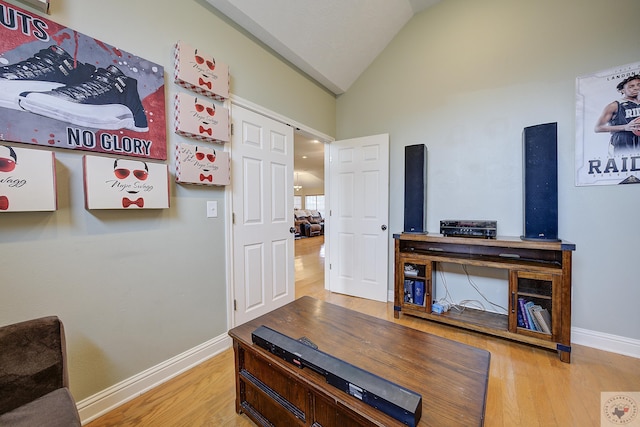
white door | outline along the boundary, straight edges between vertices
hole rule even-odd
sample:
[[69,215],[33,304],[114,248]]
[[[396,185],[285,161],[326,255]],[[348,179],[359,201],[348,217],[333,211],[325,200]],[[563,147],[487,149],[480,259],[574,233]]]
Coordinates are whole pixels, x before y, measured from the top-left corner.
[[330,228],[329,235],[331,247],[330,254],[330,290],[336,292],[379,301],[387,301],[388,290],[388,221],[389,141],[388,134],[378,135],[333,142],[330,146],[329,186],[330,190]]
[[291,127],[236,105],[232,105],[231,112],[233,128],[231,158],[232,179],[233,257],[234,326],[244,323],[292,301],[295,295],[294,278],[294,235],[290,230],[293,225],[293,131]]

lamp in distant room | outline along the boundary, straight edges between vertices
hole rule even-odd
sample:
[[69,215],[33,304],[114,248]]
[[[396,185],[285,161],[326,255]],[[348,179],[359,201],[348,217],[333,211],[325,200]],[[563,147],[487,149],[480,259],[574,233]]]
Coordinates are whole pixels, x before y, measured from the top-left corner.
[[302,188],[302,187],[298,182],[298,173],[296,173],[295,181],[294,185],[294,189],[296,192],[301,190]]

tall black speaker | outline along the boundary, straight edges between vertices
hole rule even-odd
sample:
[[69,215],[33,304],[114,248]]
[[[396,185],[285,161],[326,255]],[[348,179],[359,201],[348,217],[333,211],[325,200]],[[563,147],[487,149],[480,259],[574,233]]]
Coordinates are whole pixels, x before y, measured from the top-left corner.
[[521,239],[527,240],[558,241],[558,182],[557,151],[557,123],[548,123],[523,128],[523,170],[524,234]]
[[427,147],[423,144],[405,146],[405,174],[404,197],[404,233],[427,233],[426,200],[427,202]]

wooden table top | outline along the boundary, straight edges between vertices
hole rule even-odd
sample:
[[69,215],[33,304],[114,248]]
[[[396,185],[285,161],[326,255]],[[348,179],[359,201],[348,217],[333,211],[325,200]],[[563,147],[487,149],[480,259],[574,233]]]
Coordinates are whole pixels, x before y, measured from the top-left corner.
[[[315,343],[320,350],[404,387],[421,394],[423,402],[422,417],[418,426],[479,426],[483,424],[490,362],[490,352],[416,330],[309,297],[302,297],[272,312],[230,330],[228,335],[247,346],[252,346],[251,334],[257,327],[264,325],[295,339],[305,336]],[[319,384],[329,393],[337,395],[347,403],[356,406],[365,404],[332,386]],[[279,358],[277,364],[287,364],[311,381],[318,381],[321,377],[309,369],[299,369]],[[277,357],[257,348],[273,358]]]

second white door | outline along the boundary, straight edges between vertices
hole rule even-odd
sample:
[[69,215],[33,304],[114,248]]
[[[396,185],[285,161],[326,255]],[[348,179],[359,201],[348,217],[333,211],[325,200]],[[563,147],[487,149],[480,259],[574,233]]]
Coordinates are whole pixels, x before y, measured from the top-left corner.
[[388,223],[389,139],[388,134],[377,135],[334,142],[330,144],[329,184],[330,188],[330,267],[330,291],[380,301],[387,301],[388,289]]

